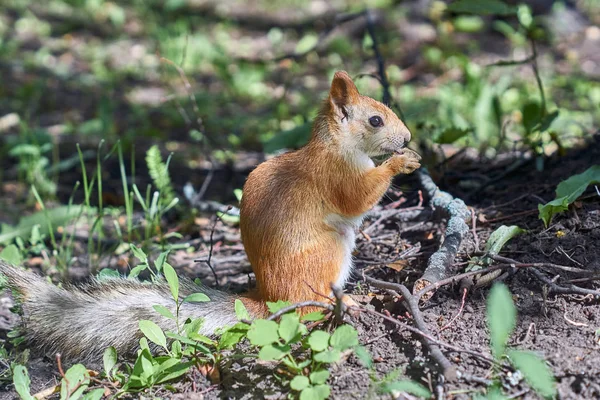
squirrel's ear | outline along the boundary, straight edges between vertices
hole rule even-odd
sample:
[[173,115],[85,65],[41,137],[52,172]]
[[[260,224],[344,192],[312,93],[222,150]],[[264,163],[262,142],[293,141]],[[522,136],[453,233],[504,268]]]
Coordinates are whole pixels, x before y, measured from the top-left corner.
[[359,93],[350,76],[344,71],[337,71],[334,75],[330,91],[330,99],[335,106],[342,108],[350,104],[356,103],[359,99]]

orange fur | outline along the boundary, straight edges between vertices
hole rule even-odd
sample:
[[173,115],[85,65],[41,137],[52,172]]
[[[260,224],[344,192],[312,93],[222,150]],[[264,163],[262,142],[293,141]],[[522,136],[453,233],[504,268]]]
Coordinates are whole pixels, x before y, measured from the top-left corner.
[[[244,299],[244,303],[260,314],[265,314],[264,301],[286,300],[296,302],[307,300],[322,300],[331,293],[330,284],[344,279],[354,244],[354,231],[363,215],[379,202],[389,186],[392,177],[399,173],[410,173],[419,166],[419,157],[413,152],[400,153],[401,148],[410,140],[410,132],[388,107],[368,97],[360,95],[350,77],[344,71],[335,73],[329,96],[315,121],[310,142],[301,149],[274,158],[259,165],[249,176],[243,190],[240,224],[243,243],[256,277],[257,291]],[[393,152],[397,154],[376,168],[369,157]],[[368,119],[373,116],[379,116],[383,121],[383,127],[372,127]]]

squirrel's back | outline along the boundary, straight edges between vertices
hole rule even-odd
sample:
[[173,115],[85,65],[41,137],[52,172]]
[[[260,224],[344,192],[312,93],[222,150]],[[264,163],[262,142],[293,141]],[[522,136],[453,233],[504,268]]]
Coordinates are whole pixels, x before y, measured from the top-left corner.
[[[22,324],[25,337],[30,345],[48,355],[59,354],[69,361],[98,361],[107,347],[114,346],[120,355],[134,354],[142,334],[139,328],[139,320],[151,320],[167,331],[176,331],[175,322],[160,315],[154,310],[153,305],[162,305],[176,315],[176,304],[166,283],[151,284],[125,278],[107,279],[101,281],[94,279],[89,283],[81,285],[66,285],[62,288],[49,284],[42,276],[11,266],[0,260],[0,271],[8,280],[8,286],[15,291],[23,312]],[[216,329],[233,325],[237,322],[234,309],[235,296],[221,291],[199,286],[188,280],[180,280],[180,298],[199,292],[205,293],[212,301],[204,303],[182,303],[179,310],[180,322],[189,318],[205,318],[200,334],[212,335]]]

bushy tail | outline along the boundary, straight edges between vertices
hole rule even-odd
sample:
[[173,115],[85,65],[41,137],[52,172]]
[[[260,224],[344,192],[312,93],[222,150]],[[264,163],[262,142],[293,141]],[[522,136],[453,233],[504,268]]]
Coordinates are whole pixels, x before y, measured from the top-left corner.
[[[27,271],[13,267],[0,260],[0,272],[7,277],[8,287],[16,291],[23,311],[23,330],[29,345],[50,355],[58,353],[68,361],[86,361],[98,362],[106,348],[113,345],[120,355],[132,354],[137,348],[142,334],[139,329],[139,321],[143,319],[155,321],[164,331],[176,331],[175,322],[160,315],[153,309],[153,305],[162,305],[176,315],[176,304],[166,284],[152,284],[126,279],[93,280],[85,285],[66,285],[62,288],[58,288],[39,276]],[[236,296],[212,289],[198,286],[191,282],[182,280],[180,287],[181,299],[192,293],[203,292],[212,300],[205,303],[184,303],[180,305],[179,316],[181,324],[188,318],[205,318],[200,333],[210,336],[217,329],[237,323],[234,308],[234,303]],[[251,311],[258,302],[244,297],[244,301]]]

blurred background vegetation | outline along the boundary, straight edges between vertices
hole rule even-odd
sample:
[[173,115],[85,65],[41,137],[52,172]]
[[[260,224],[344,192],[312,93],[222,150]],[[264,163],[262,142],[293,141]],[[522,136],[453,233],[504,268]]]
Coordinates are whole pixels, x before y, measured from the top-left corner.
[[[164,157],[173,152],[172,178],[179,191],[188,179],[198,187],[217,164],[248,170],[266,154],[302,145],[310,134],[310,123],[324,97],[334,71],[344,69],[354,77],[362,93],[387,101],[405,120],[415,139],[413,146],[448,155],[465,147],[479,151],[482,156],[493,157],[502,152],[518,152],[542,158],[579,143],[598,129],[600,117],[600,1],[592,0],[475,1],[299,0],[142,0],[120,1],[92,0],[4,0],[0,6],[0,176],[3,192],[23,192],[14,198],[33,204],[32,184],[43,199],[67,202],[76,181],[82,181],[81,163],[104,169],[104,200],[82,193],[89,203],[123,204],[128,202],[120,184],[123,174],[117,163],[102,164],[106,158],[117,159],[113,146],[120,141],[130,182],[147,173],[143,154],[156,143]],[[226,186],[215,185],[211,196],[234,201],[233,190],[242,186],[243,177]],[[0,222],[17,223],[19,213],[0,214]],[[8,210],[6,197],[0,205]],[[111,200],[110,189],[118,193]]]

